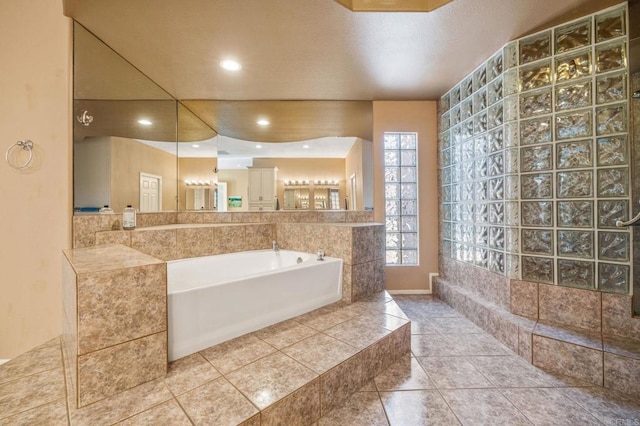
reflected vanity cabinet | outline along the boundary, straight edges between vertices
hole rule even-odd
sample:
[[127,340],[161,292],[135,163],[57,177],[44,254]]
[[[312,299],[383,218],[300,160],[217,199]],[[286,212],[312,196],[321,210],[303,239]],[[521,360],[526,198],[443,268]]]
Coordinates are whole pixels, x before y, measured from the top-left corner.
[[277,168],[248,168],[249,173],[248,204],[249,211],[270,211],[275,210],[275,198],[276,186]]

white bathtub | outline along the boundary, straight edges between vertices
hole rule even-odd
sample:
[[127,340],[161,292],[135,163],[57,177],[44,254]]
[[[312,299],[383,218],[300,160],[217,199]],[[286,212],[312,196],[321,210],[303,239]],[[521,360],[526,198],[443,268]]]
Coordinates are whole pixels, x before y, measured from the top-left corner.
[[[283,250],[276,252],[272,250],[260,250],[179,260],[167,262],[169,339],[169,361],[175,360],[211,346],[307,312],[340,300],[342,296],[342,259],[325,257],[323,261],[318,261],[314,254]],[[297,263],[298,258],[302,259],[302,263]]]

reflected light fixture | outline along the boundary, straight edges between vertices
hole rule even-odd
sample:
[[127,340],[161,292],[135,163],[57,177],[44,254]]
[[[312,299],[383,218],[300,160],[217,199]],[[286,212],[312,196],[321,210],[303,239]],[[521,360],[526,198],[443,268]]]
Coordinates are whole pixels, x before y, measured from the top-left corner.
[[305,144],[304,146],[303,144],[303,149],[309,149],[309,145]]
[[192,147],[194,148],[198,148],[201,146],[198,144],[192,144]]
[[234,60],[228,59],[220,62],[220,66],[224,69],[230,71],[239,71],[242,67],[240,63]]
[[151,121],[147,119],[140,119],[139,118],[138,123],[142,125],[148,126],[152,125],[152,121]]
[[263,146],[259,144],[257,145],[256,146],[257,149],[261,149],[262,147]]
[[264,119],[259,119],[257,122],[258,125],[263,126],[267,126],[271,123],[268,120]]

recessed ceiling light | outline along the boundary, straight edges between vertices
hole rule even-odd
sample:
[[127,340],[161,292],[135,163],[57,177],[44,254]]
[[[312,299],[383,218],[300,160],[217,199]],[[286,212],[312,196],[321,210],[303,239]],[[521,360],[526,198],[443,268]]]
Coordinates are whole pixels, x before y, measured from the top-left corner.
[[141,119],[137,121],[139,122],[138,123],[142,125],[148,126],[152,125],[152,121],[151,121],[147,119]]
[[259,119],[257,122],[258,125],[263,126],[267,126],[271,123],[268,120],[264,119]]
[[309,147],[310,146],[306,144],[304,145],[303,146],[304,149],[308,149]]
[[258,145],[260,144],[256,145],[257,150],[258,149],[261,149],[262,147],[262,145]]
[[198,148],[201,146],[198,144],[192,144],[192,147],[194,148]]
[[234,60],[224,60],[220,62],[220,65],[223,69],[231,71],[239,71],[242,67],[240,63]]

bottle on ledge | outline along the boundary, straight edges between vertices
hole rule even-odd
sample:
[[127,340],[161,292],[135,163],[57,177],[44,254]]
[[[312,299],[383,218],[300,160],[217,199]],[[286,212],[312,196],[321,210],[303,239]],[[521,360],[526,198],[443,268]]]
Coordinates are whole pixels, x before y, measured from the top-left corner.
[[134,208],[133,209],[131,205],[127,205],[127,206],[123,211],[123,229],[128,230],[130,230],[135,229],[136,225],[136,212]]

